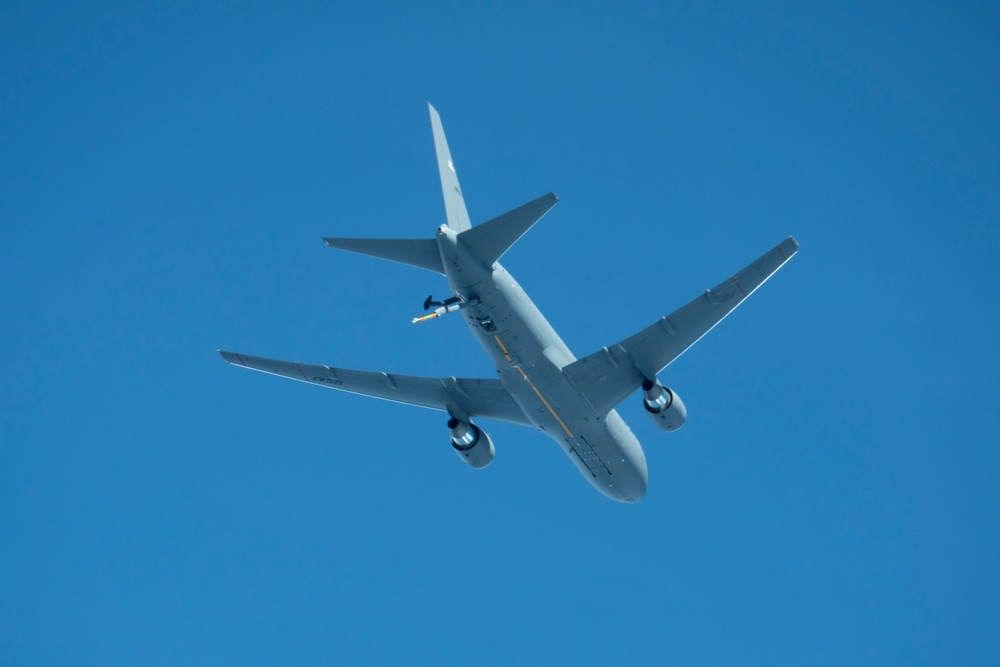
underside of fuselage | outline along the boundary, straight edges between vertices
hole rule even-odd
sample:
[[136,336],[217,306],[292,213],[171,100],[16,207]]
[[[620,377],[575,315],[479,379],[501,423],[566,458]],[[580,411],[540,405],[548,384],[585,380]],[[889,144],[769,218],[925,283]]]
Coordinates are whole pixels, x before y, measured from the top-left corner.
[[561,370],[577,359],[513,278],[498,262],[486,267],[447,225],[441,225],[437,236],[443,266],[452,291],[466,306],[461,311],[471,331],[493,360],[500,380],[531,422],[541,431],[557,442],[587,481],[603,494],[619,502],[637,502],[643,498],[649,480],[645,457],[638,441],[615,410],[601,416]]

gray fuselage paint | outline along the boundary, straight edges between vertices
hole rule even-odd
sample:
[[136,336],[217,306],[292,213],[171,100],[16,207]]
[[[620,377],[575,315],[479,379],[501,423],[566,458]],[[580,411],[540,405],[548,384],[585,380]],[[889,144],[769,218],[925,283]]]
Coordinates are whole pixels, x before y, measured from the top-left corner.
[[465,300],[478,299],[479,303],[460,311],[476,338],[493,359],[500,380],[533,424],[540,430],[557,442],[587,481],[604,495],[620,502],[638,502],[645,494],[648,481],[647,464],[640,443],[614,409],[605,415],[598,414],[561,370],[576,358],[523,290],[499,262],[487,267],[473,256],[454,230],[443,224],[438,230],[437,238],[447,278],[454,294]]

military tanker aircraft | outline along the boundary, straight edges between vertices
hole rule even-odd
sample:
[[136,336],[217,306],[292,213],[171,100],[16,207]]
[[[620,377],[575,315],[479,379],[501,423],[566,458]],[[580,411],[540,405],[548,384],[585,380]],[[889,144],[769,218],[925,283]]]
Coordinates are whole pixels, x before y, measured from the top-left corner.
[[446,212],[446,223],[438,226],[435,238],[405,239],[324,238],[330,247],[403,263],[446,276],[452,296],[439,301],[429,296],[423,305],[427,315],[413,319],[415,323],[458,312],[496,365],[497,378],[419,377],[283,361],[219,350],[223,358],[231,364],[321,386],[447,412],[451,445],[461,460],[473,468],[484,468],[494,460],[495,448],[490,436],[473,421],[477,418],[494,419],[537,429],[556,441],[582,475],[598,491],[617,502],[636,503],[645,496],[648,480],[647,462],[639,442],[614,408],[626,397],[641,388],[643,409],[656,426],[669,432],[680,428],[686,420],[686,407],[676,392],[660,383],[657,374],[721,321],[798,251],[798,243],[790,236],[751,264],[677,310],[636,333],[577,359],[498,259],[559,201],[552,192],[481,224],[472,227],[438,112],[429,104],[431,121]]

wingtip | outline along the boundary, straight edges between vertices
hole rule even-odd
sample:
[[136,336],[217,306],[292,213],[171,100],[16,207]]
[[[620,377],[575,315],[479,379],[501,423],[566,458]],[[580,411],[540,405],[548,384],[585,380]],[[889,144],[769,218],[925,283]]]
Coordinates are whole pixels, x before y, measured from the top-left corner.
[[798,252],[799,248],[798,242],[791,236],[789,236],[777,246],[777,249],[786,260]]
[[236,353],[223,350],[219,349],[221,350],[217,350],[220,355],[226,362],[231,364],[238,365],[247,366],[240,357],[240,355]]

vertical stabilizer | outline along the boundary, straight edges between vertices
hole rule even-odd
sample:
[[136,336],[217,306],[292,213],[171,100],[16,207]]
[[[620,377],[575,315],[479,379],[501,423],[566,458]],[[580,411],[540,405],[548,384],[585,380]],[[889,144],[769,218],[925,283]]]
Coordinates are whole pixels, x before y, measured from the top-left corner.
[[428,104],[430,113],[436,152],[447,218],[448,226],[458,232],[470,229],[471,225],[458,179],[448,146],[440,117],[432,105]]

